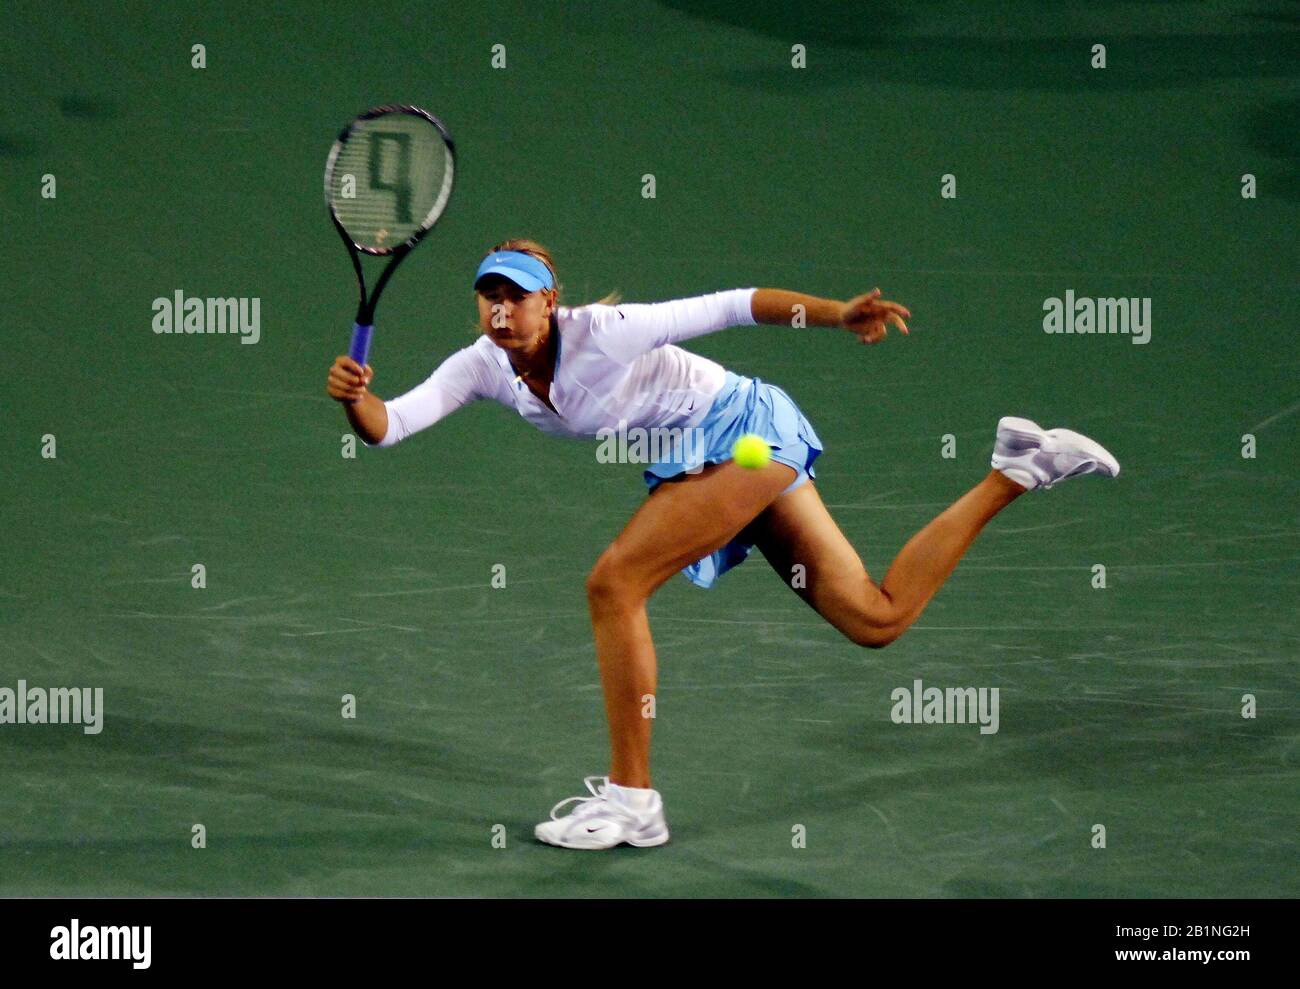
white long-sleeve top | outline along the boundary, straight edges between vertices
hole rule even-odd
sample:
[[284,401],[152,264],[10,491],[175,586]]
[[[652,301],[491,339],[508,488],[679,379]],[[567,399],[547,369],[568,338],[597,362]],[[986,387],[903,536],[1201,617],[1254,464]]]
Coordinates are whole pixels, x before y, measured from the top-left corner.
[[671,344],[732,326],[755,325],[751,305],[754,287],[652,304],[590,305],[555,309],[559,338],[555,372],[549,396],[558,413],[547,407],[515,374],[506,352],[485,335],[448,357],[424,382],[397,398],[385,402],[388,418],[387,433],[376,446],[391,447],[476,399],[492,399],[515,409],[524,419],[544,432],[572,438],[595,437],[601,428],[638,427],[688,428],[701,422],[724,383],[726,370],[715,362]]

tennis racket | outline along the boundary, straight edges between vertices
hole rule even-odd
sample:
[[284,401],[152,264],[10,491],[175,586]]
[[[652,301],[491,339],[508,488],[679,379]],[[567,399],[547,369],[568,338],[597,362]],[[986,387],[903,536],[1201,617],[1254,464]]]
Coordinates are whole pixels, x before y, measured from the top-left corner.
[[[325,168],[324,191],[332,221],[348,248],[359,286],[359,301],[349,356],[364,368],[369,352],[375,309],[382,291],[399,264],[429,231],[444,213],[451,194],[455,171],[455,148],[447,128],[434,115],[414,106],[389,104],[366,111],[344,128],[330,151]],[[363,254],[390,258],[368,298],[359,254]]]

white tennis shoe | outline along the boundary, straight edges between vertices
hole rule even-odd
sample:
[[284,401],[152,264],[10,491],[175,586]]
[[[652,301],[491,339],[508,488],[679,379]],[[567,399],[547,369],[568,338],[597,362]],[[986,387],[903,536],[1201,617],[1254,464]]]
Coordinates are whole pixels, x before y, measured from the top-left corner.
[[1012,480],[1030,490],[1038,488],[1047,489],[1066,478],[1096,473],[1113,478],[1119,474],[1120,467],[1114,456],[1097,442],[1076,432],[1066,429],[1043,430],[1036,422],[1016,417],[1003,417],[999,422],[991,466]]
[[[632,806],[609,788],[609,778],[604,776],[588,776],[584,781],[592,796],[571,797],[557,803],[551,812],[551,819],[535,826],[535,835],[540,841],[561,847],[588,850],[608,849],[624,843],[637,847],[659,846],[669,841],[669,832],[663,812],[663,801],[658,791],[650,791],[652,795],[645,809]],[[574,801],[578,805],[567,815],[559,815],[561,808]]]

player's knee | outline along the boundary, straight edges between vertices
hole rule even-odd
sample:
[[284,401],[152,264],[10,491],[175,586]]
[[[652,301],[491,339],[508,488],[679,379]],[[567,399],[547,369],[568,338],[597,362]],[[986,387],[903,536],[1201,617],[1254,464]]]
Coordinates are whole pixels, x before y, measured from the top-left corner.
[[848,632],[849,638],[857,645],[872,649],[881,649],[895,641],[902,633],[903,629],[895,625],[877,625],[864,623],[855,626]]
[[901,615],[890,596],[873,580],[866,578],[866,600],[854,611],[849,627],[843,629],[845,635],[856,644],[871,649],[880,649],[892,643],[901,635],[909,623],[900,619]]
[[611,548],[602,553],[594,565],[586,580],[586,592],[589,603],[594,606],[622,603],[634,600],[638,595],[636,579],[629,562],[623,559],[618,551]]

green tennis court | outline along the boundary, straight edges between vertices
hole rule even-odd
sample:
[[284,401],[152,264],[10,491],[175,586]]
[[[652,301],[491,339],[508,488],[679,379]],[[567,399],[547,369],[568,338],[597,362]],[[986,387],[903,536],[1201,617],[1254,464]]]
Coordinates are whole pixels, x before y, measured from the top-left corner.
[[[1041,4],[689,2],[539,5],[320,4],[59,5],[12,3],[0,49],[8,93],[0,123],[6,249],[6,546],[0,557],[0,686],[103,688],[102,731],[66,724],[0,724],[0,895],[207,895],[1065,897],[1296,896],[1300,381],[1297,221],[1300,217],[1300,24],[1290,4],[1263,2]],[[605,722],[583,582],[592,564],[645,496],[639,466],[598,464],[592,443],[554,441],[500,406],[481,401],[394,449],[343,454],[346,420],[323,390],[330,361],[346,349],[356,290],[322,200],[321,167],[338,128],[364,108],[393,100],[429,106],[450,126],[461,156],[450,211],[386,289],[371,355],[377,395],[396,397],[475,337],[472,273],[495,241],[532,236],[554,251],[566,301],[655,301],[756,284],[844,299],[878,286],[913,311],[912,333],[867,349],[834,329],[738,328],[692,341],[688,348],[788,390],[826,441],[816,484],[877,579],[909,536],[986,473],[997,418],[1010,413],[1086,431],[1117,453],[1124,473],[1025,498],[989,526],[911,632],[884,651],[855,648],[802,603],[757,555],[705,592],[675,577],[649,606],[661,666],[653,764],[674,836],[665,848],[584,856],[535,843],[532,826],[608,763]],[[999,688],[999,726],[894,723],[892,691],[925,686]],[[1066,296],[1150,300],[1150,336],[1044,333],[1044,302]],[[259,336],[154,333],[154,300],[186,297],[258,300]]]

